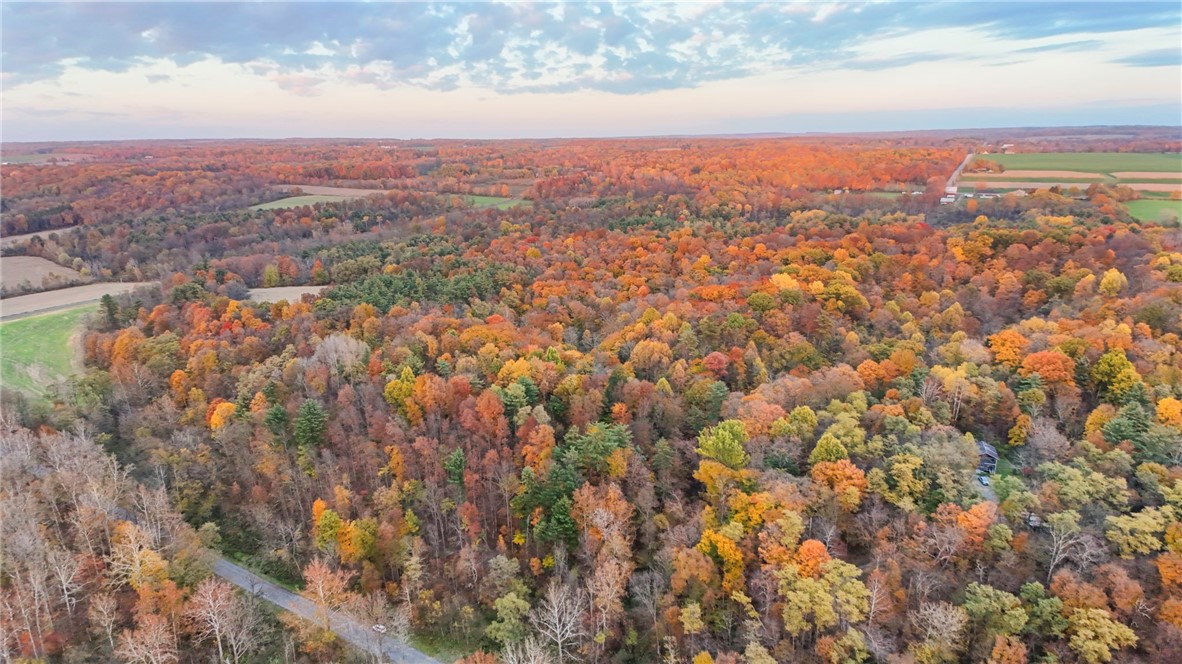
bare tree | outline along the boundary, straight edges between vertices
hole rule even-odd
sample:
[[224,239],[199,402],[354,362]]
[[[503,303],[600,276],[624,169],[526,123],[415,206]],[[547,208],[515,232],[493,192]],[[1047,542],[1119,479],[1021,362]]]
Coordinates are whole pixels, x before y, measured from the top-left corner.
[[1057,428],[1053,419],[1045,417],[1038,417],[1032,422],[1026,445],[1022,449],[1022,455],[1027,458],[1030,465],[1037,465],[1043,462],[1062,459],[1070,450],[1070,442]]
[[231,656],[232,661],[236,664],[270,640],[272,631],[264,618],[265,614],[259,602],[256,598],[237,593],[230,617],[226,622],[227,628],[225,634],[226,646]]
[[866,615],[866,622],[873,624],[878,614],[889,601],[889,592],[880,573],[871,573],[868,578],[865,585],[869,594]]
[[528,637],[524,641],[506,644],[501,654],[501,660],[503,664],[555,664],[553,657],[543,644],[533,637]]
[[242,595],[230,584],[210,577],[204,580],[196,587],[186,608],[185,614],[192,625],[195,636],[200,640],[214,639],[217,647],[219,662],[239,662],[248,654],[259,647],[269,636],[259,607],[255,601]]
[[550,584],[543,599],[531,612],[531,621],[543,638],[553,644],[557,651],[557,664],[564,664],[568,656],[568,652],[575,648],[580,640],[587,636],[583,621],[587,605],[584,595],[577,588],[554,580]]
[[1049,515],[1046,520],[1048,533],[1051,539],[1048,551],[1049,558],[1048,563],[1047,583],[1049,583],[1056,568],[1065,560],[1080,546],[1082,539],[1079,523],[1079,514],[1074,511],[1069,510]]
[[964,609],[947,602],[923,602],[914,615],[914,620],[928,640],[953,649],[959,649],[957,645],[968,622],[968,616]]
[[67,608],[67,612],[71,615],[77,602],[75,595],[80,591],[82,586],[78,581],[79,569],[77,557],[67,549],[59,547],[55,547],[50,549],[46,557],[50,572],[62,596],[62,601]]
[[162,616],[153,613],[141,616],[136,630],[125,630],[119,641],[116,655],[127,664],[168,664],[179,661],[172,632],[167,620]]
[[206,640],[211,638],[215,641],[218,653],[218,662],[226,662],[224,642],[227,625],[234,603],[234,589],[227,583],[211,577],[202,581],[195,589],[186,607],[185,614],[193,626],[196,637],[200,640]]
[[651,624],[655,625],[658,619],[658,612],[661,598],[667,586],[666,580],[663,574],[654,570],[644,570],[633,575],[629,584],[632,597],[637,606],[645,612]]

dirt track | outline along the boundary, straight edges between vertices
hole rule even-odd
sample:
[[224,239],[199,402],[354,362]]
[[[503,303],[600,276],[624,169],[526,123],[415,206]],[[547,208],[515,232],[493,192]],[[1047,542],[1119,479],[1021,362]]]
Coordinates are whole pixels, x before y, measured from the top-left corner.
[[9,298],[0,299],[0,318],[4,320],[23,317],[28,315],[61,309],[97,301],[105,294],[115,295],[128,292],[140,286],[154,285],[150,282],[105,282]]

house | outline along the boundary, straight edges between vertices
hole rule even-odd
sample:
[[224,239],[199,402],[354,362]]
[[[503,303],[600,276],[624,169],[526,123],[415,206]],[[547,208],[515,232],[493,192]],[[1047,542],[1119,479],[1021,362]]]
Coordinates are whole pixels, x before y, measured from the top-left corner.
[[996,470],[997,464],[999,457],[997,450],[990,444],[978,440],[977,445],[979,458],[978,471],[980,473],[993,474]]

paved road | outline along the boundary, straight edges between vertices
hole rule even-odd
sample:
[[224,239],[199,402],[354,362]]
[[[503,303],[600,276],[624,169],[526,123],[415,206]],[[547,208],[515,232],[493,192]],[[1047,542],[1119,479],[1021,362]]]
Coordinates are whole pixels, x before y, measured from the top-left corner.
[[[381,654],[386,662],[397,664],[440,664],[438,661],[415,649],[390,637],[382,637],[372,630],[369,625],[363,625],[343,614],[335,612],[329,617],[332,631],[349,644],[372,655]],[[213,568],[215,574],[241,588],[309,621],[316,621],[317,610],[314,603],[279,586],[219,556]]]
[[0,318],[5,320],[58,310],[99,301],[106,294],[116,295],[128,292],[138,287],[150,284],[152,282],[100,282],[86,285],[0,299]]

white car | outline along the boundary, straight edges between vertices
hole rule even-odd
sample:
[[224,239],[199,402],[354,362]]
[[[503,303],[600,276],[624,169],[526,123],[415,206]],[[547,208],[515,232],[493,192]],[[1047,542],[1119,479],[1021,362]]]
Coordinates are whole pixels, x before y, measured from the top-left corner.
[[372,630],[380,634],[385,634],[387,631],[387,626],[380,624],[375,624],[372,626]]
[[981,474],[978,478],[979,483],[983,486],[989,486],[990,482],[988,477]]

